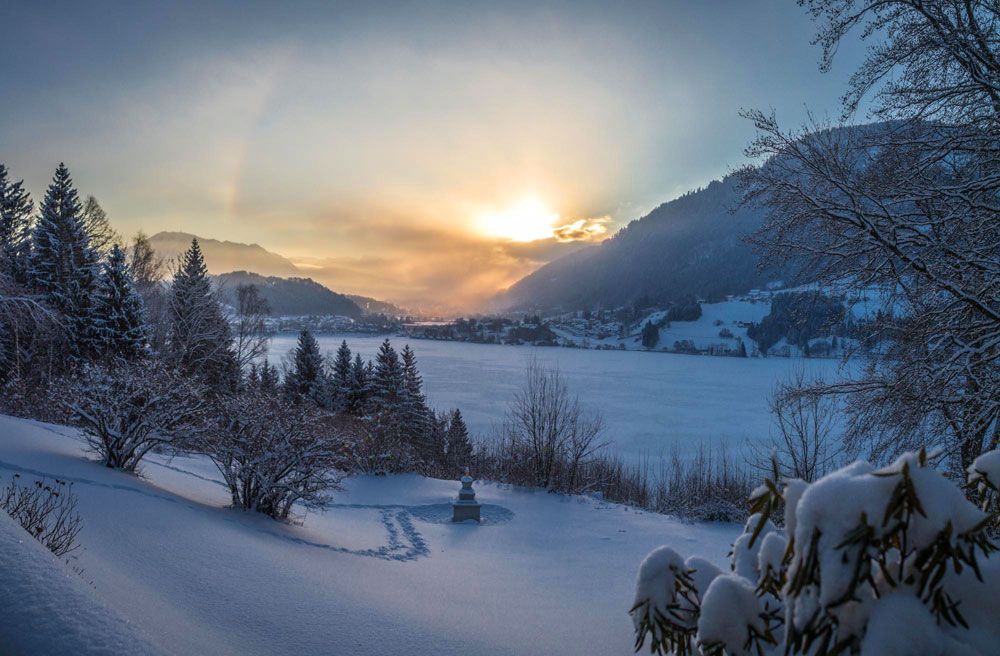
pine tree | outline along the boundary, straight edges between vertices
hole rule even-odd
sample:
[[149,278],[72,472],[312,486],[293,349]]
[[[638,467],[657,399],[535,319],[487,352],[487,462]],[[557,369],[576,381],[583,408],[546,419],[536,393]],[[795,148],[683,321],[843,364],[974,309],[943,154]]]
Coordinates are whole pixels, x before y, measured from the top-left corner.
[[460,411],[456,408],[451,415],[448,428],[447,439],[447,460],[450,466],[452,475],[471,465],[472,447],[469,437],[469,432]]
[[286,392],[291,399],[298,402],[304,399],[309,399],[320,405],[324,405],[324,380],[326,376],[323,360],[318,342],[307,328],[302,330],[298,340],[297,345],[292,354],[292,363],[291,368],[286,374],[284,383]]
[[171,285],[169,312],[170,319],[169,338],[169,350],[175,365],[186,374],[201,377],[209,384],[218,388],[233,388],[238,378],[238,369],[232,347],[232,332],[219,303],[213,295],[205,264],[198,242],[194,239],[191,246],[182,258]]
[[142,298],[136,290],[125,254],[116,243],[110,252],[107,260],[104,265],[95,304],[95,322],[102,352],[107,355],[135,361],[146,353],[148,338],[144,304]]
[[350,413],[356,416],[360,416],[365,413],[368,403],[369,389],[368,385],[369,371],[359,354],[357,354],[351,368],[351,376],[348,393],[346,401],[346,410]]
[[641,337],[643,346],[648,349],[654,348],[657,344],[659,340],[659,330],[648,319],[642,330]]
[[377,354],[372,383],[372,403],[375,409],[380,412],[388,410],[398,409],[404,393],[403,371],[398,355],[391,345],[387,337],[381,345]]
[[34,206],[27,191],[23,187],[23,181],[10,182],[8,170],[0,163],[0,271],[9,275],[15,280],[22,283],[26,281],[27,259],[29,252],[31,225],[31,216]]
[[422,379],[418,371],[415,353],[409,346],[405,344],[402,354],[402,385],[401,412],[404,424],[413,442],[419,444],[423,442],[430,427],[430,414],[422,388]]
[[260,380],[259,384],[262,391],[273,394],[277,392],[280,378],[276,365],[272,365],[265,359],[259,370],[259,374]]
[[80,215],[82,208],[68,170],[64,164],[60,164],[48,189],[32,233],[30,257],[28,261],[28,277],[32,286],[57,310],[63,315],[72,358],[88,357],[96,350],[97,340],[94,323],[93,298],[98,276],[96,255],[90,245],[88,235]]
[[345,339],[338,349],[332,368],[331,385],[334,396],[332,407],[339,411],[345,411],[349,404],[352,376],[352,354]]

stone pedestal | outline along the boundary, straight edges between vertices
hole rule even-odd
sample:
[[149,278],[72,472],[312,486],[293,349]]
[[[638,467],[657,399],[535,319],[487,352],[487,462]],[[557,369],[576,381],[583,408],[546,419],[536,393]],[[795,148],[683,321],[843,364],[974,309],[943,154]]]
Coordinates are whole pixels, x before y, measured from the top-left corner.
[[475,500],[475,493],[472,487],[472,479],[468,472],[461,479],[462,485],[457,502],[453,502],[453,522],[460,522],[472,519],[478,522],[481,521],[481,505]]

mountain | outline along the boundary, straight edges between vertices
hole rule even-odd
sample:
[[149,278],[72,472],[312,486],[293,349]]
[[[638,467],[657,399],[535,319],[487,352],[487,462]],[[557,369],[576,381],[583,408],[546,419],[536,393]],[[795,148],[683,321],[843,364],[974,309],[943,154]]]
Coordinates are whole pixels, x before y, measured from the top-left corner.
[[769,281],[784,277],[786,282],[795,282],[778,271],[761,273],[757,269],[757,255],[741,239],[742,235],[753,232],[762,224],[764,213],[760,209],[742,208],[732,212],[741,197],[735,177],[731,176],[659,206],[646,216],[630,223],[609,239],[546,264],[510,287],[496,302],[507,309],[561,309],[570,310],[629,305],[645,297],[655,301],[671,301],[689,295],[707,298],[716,298],[764,286]]
[[268,302],[272,315],[339,315],[361,320],[365,312],[357,303],[346,296],[335,292],[309,278],[283,278],[271,276],[265,276],[245,271],[235,271],[216,276],[216,280],[225,301],[231,305],[235,305],[235,294],[238,286],[251,284],[257,286],[260,293]]
[[[291,261],[256,244],[247,244],[197,237],[210,274],[219,274],[234,271],[250,271],[265,276],[275,276],[285,278],[299,276],[303,273]],[[150,243],[158,254],[170,260],[176,258],[189,248],[195,235],[181,232],[160,232],[150,237]]]
[[395,317],[403,317],[412,314],[410,311],[393,304],[386,301],[382,301],[367,297],[347,293],[346,297],[355,303],[367,314],[382,314]]

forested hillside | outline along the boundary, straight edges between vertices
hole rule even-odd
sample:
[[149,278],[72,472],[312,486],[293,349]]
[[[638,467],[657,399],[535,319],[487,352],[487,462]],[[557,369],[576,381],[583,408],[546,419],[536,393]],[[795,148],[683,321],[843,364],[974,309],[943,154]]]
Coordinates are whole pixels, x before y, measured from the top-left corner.
[[235,305],[236,289],[241,285],[256,285],[261,296],[266,299],[273,315],[340,315],[359,319],[366,313],[359,305],[345,295],[334,292],[322,285],[308,278],[291,278],[267,277],[245,271],[236,271],[217,276],[216,280],[224,299],[231,305]]
[[759,287],[776,278],[791,282],[786,272],[770,271],[762,274],[757,269],[758,257],[741,237],[756,230],[763,223],[760,210],[742,208],[732,212],[740,197],[735,178],[728,177],[658,207],[643,218],[633,221],[608,240],[550,263],[513,285],[501,300],[502,305],[512,308],[538,308],[589,309],[596,306],[611,307],[630,304],[644,297],[657,301],[671,301],[689,293],[710,299]]

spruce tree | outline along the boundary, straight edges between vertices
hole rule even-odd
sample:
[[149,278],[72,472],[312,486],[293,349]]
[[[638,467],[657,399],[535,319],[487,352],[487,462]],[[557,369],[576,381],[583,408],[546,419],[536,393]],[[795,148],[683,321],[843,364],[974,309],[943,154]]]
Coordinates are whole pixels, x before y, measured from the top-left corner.
[[373,378],[371,382],[372,388],[372,403],[375,409],[380,412],[398,409],[404,393],[403,371],[398,355],[391,345],[389,338],[386,338],[380,346],[376,359]]
[[349,389],[346,400],[346,410],[350,413],[356,416],[360,416],[364,414],[367,408],[369,392],[368,379],[368,369],[362,359],[360,354],[356,354],[351,370],[351,376],[349,385]]
[[352,376],[352,354],[345,339],[337,351],[332,369],[331,384],[332,391],[334,395],[332,408],[344,412],[349,404]]
[[64,164],[60,164],[48,189],[32,232],[30,257],[28,261],[28,278],[32,287],[42,295],[50,305],[63,315],[72,358],[88,357],[96,351],[97,339],[94,321],[93,297],[98,278],[97,257],[90,245],[88,235],[81,217],[81,205],[68,170]]
[[34,206],[27,191],[23,187],[23,181],[12,182],[6,167],[0,163],[0,272],[5,273],[18,282],[26,282],[27,260],[29,252],[31,224],[31,216]]
[[198,242],[194,239],[191,246],[182,258],[171,285],[169,308],[170,323],[169,332],[169,351],[174,364],[185,374],[201,377],[210,385],[217,388],[232,388],[238,379],[238,370],[232,347],[232,332],[219,303],[213,295],[204,260]]
[[116,243],[110,252],[107,260],[104,264],[95,305],[95,320],[101,351],[108,356],[123,358],[127,360],[135,360],[146,354],[148,338],[144,304],[142,298],[136,290],[125,254]]
[[402,354],[402,386],[401,411],[404,423],[411,436],[411,440],[418,444],[424,441],[430,426],[430,415],[422,388],[422,379],[418,371],[415,354],[409,345],[405,345]]
[[292,356],[291,368],[286,374],[284,383],[286,392],[291,399],[298,402],[304,399],[310,399],[320,405],[324,405],[323,393],[324,389],[325,369],[319,345],[312,333],[307,328],[302,330]]
[[267,393],[273,394],[277,392],[280,378],[276,365],[271,365],[266,359],[259,369],[259,385],[261,390]]
[[447,460],[452,470],[452,475],[471,465],[472,447],[469,437],[469,432],[460,411],[456,408],[452,413],[450,418],[447,436]]

